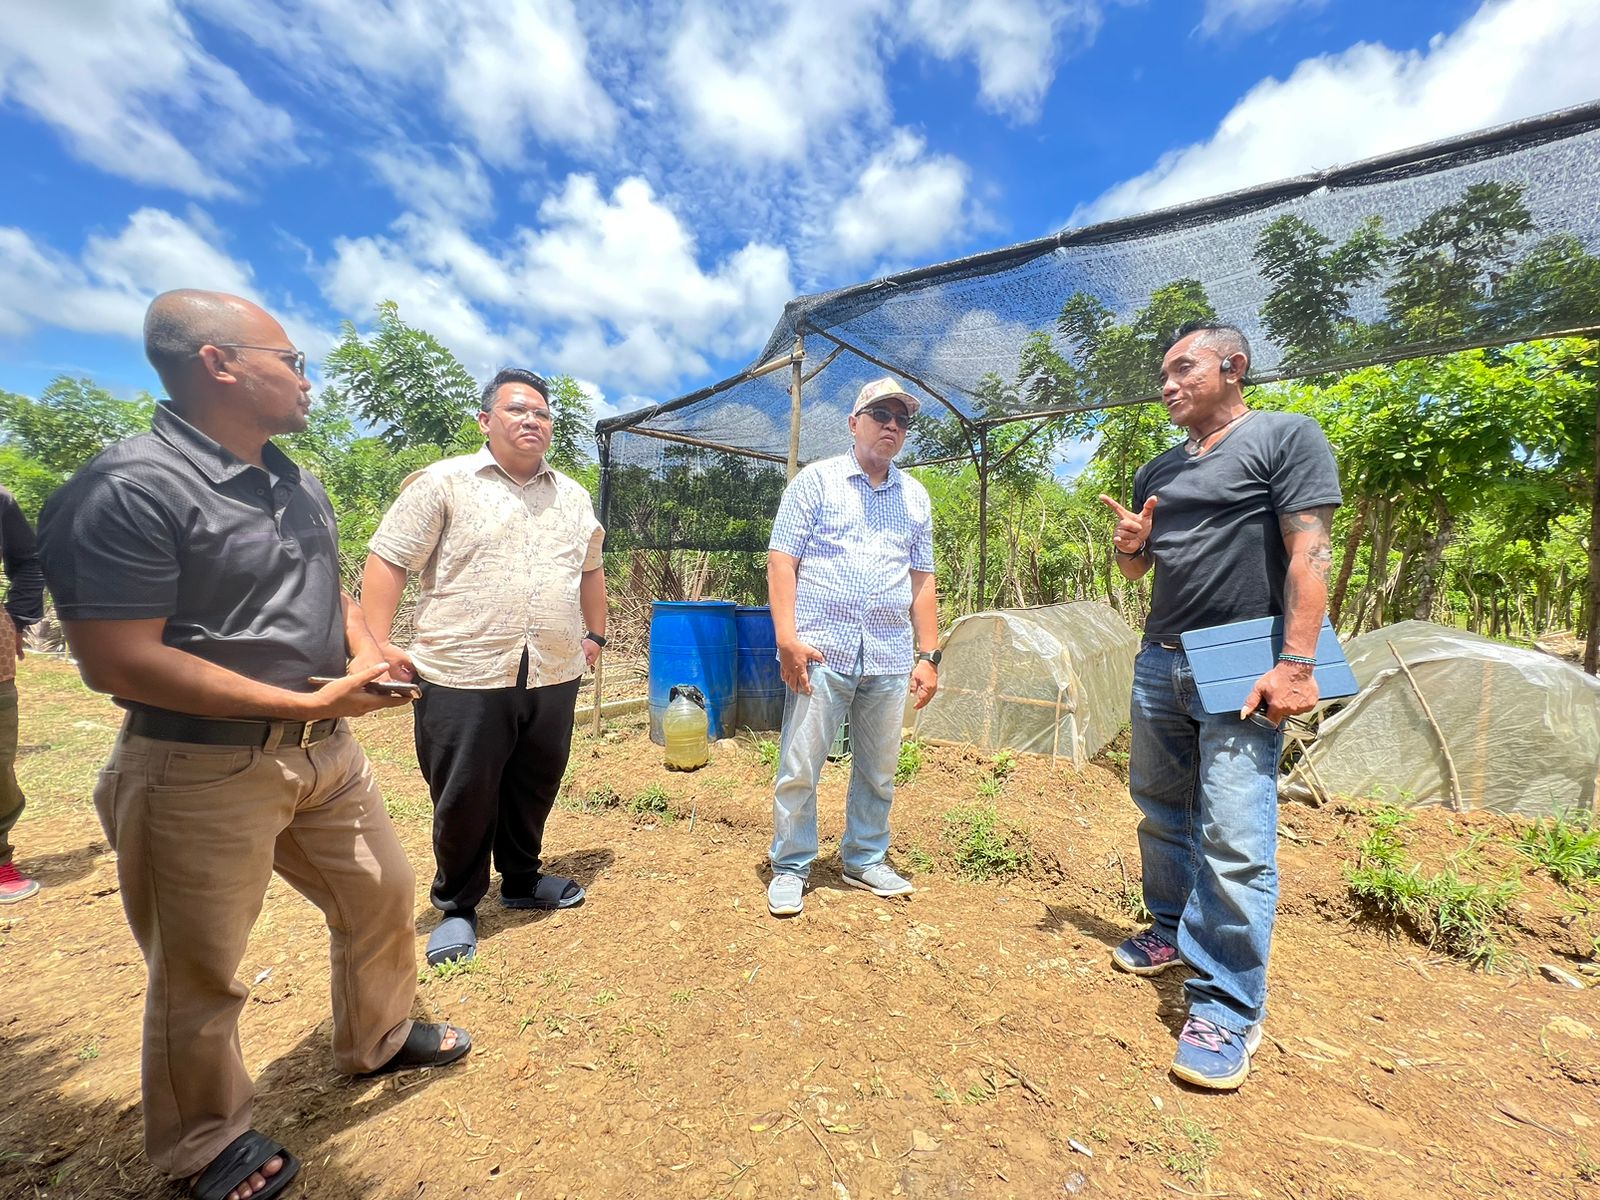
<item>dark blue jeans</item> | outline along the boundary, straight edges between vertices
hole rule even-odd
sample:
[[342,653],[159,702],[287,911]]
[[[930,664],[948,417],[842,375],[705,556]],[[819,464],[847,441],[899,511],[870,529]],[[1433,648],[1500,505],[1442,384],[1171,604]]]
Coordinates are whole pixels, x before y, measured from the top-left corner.
[[1192,1014],[1239,1033],[1265,1018],[1266,972],[1278,894],[1276,859],[1277,773],[1282,734],[1229,714],[1211,715],[1202,709],[1185,652],[1147,643],[1136,658],[1131,717],[1130,793],[1143,815],[1139,828],[1145,902],[1158,932],[1174,944],[1195,975],[1186,984]]

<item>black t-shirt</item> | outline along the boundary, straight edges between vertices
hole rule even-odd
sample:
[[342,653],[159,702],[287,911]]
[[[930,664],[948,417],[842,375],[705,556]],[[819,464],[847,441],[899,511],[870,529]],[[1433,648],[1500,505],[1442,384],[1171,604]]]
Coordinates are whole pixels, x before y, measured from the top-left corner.
[[1282,613],[1287,556],[1279,523],[1280,516],[1342,502],[1337,466],[1325,435],[1312,418],[1299,414],[1255,410],[1207,453],[1193,457],[1181,443],[1144,465],[1135,476],[1133,506],[1139,510],[1151,494],[1158,496],[1149,546],[1155,563],[1154,591],[1145,629],[1146,639],[1175,642],[1183,631]]
[[87,464],[52,496],[41,513],[39,531],[45,575],[63,620],[127,620],[165,618],[164,643],[258,681],[299,692],[312,690],[308,676],[344,674],[346,648],[335,516],[323,487],[268,442],[262,454],[267,470],[243,462],[164,405],[158,405],[151,432],[113,445]]

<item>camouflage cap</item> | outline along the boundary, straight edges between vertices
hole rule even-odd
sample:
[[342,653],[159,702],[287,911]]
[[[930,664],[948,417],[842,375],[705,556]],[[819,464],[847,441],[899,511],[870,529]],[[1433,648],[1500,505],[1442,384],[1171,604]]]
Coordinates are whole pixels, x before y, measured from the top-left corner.
[[897,399],[903,402],[909,415],[917,414],[921,403],[913,396],[893,377],[885,377],[865,385],[861,390],[850,415],[856,415],[877,402],[889,399]]

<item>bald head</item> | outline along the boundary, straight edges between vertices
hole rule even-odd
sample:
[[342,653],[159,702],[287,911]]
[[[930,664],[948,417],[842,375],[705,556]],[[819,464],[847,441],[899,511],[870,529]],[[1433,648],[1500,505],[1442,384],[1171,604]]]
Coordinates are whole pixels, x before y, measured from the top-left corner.
[[276,323],[262,308],[236,295],[192,289],[178,289],[157,295],[148,308],[144,324],[145,353],[170,393],[176,399],[176,389],[182,388],[201,346],[259,341],[262,320],[276,328]]

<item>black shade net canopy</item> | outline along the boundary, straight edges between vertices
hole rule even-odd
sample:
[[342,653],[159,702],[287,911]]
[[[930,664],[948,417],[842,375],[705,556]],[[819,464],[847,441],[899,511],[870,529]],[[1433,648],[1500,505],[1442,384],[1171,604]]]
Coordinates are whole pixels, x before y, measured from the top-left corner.
[[1594,331],[1600,326],[1600,102],[1186,205],[1087,227],[790,301],[753,366],[708,388],[598,423],[602,515],[611,549],[763,550],[783,486],[799,465],[845,451],[851,441],[846,418],[862,384],[891,373],[912,386],[924,405],[900,465],[975,462],[980,486],[980,522],[994,456],[989,431],[1021,421],[1037,427],[1155,398],[1162,347],[1180,320],[1213,317],[1239,325],[1252,341],[1251,381],[1268,382],[1477,347]]

